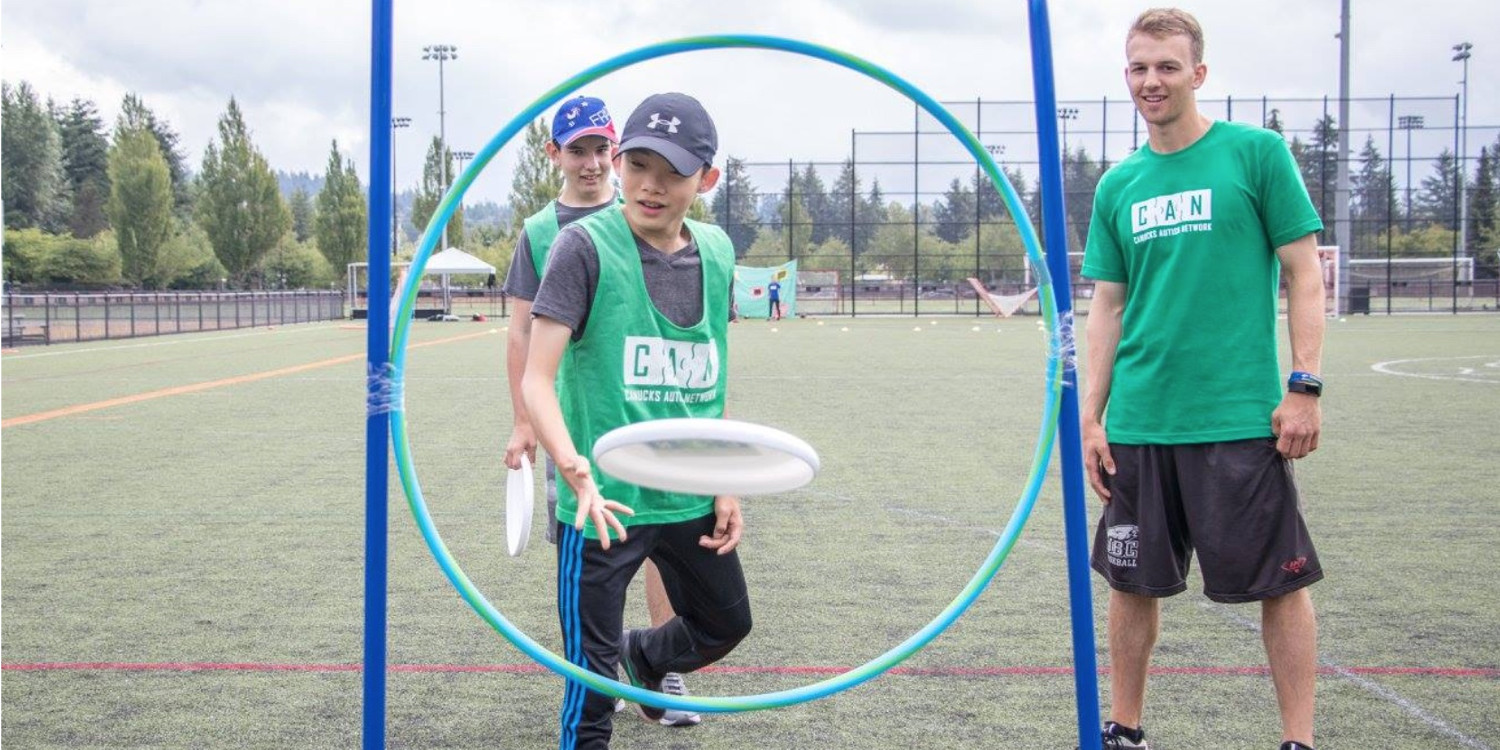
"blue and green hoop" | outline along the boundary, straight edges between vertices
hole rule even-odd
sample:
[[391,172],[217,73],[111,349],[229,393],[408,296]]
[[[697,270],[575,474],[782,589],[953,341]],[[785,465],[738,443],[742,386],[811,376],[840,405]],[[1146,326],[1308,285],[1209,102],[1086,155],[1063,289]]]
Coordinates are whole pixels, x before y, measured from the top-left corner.
[[[601,693],[648,705],[698,712],[734,712],[778,708],[818,699],[863,683],[896,666],[928,644],[963,614],[998,572],[1018,538],[1039,496],[1056,439],[1065,368],[1072,349],[1071,332],[1061,327],[1052,280],[1036,234],[1012,184],[977,138],[937,101],[888,70],[860,58],[827,47],[772,36],[726,35],[686,38],[647,46],[598,63],[552,88],[519,113],[480,150],[438,206],[424,234],[399,297],[391,343],[389,376],[392,399],[389,416],[399,476],[417,525],[442,570],[464,600],[500,634],[538,664]],[[995,185],[1017,225],[1038,282],[1043,319],[1051,341],[1047,358],[1043,420],[1025,487],[1000,538],[979,569],[953,601],[928,624],[900,644],[863,665],[834,677],[793,689],[755,695],[714,697],[676,697],[648,691],[587,671],[541,646],[509,621],[473,584],[446,548],[427,509],[412,460],[401,396],[410,326],[421,275],[447,223],[475,178],[508,142],[568,94],[608,74],[641,62],[680,53],[723,48],[774,50],[815,58],[861,73],[906,96],[942,124],[957,138]]]

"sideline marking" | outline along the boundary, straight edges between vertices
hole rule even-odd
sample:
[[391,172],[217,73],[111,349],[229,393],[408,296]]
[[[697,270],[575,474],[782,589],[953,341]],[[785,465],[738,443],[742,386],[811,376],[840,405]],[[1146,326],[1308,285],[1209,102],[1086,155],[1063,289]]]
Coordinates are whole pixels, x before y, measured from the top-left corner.
[[[62,417],[151,400],[261,380],[364,359],[368,356],[368,352],[354,354],[273,370],[187,385],[172,387],[95,402],[70,406],[39,413],[15,417],[0,421],[0,429],[36,423]],[[487,331],[464,334],[426,342],[411,344],[412,348],[448,343],[491,335]]]
[[1460,360],[1487,359],[1493,360],[1483,364],[1487,367],[1500,369],[1500,355],[1474,355],[1451,357],[1436,357],[1390,360],[1371,364],[1371,369],[1382,374],[1445,381],[1456,381],[1500,384],[1500,379],[1472,377],[1461,377],[1461,375],[1474,374],[1473,368],[1461,367],[1459,375],[1445,375],[1403,372],[1393,368],[1399,364]]

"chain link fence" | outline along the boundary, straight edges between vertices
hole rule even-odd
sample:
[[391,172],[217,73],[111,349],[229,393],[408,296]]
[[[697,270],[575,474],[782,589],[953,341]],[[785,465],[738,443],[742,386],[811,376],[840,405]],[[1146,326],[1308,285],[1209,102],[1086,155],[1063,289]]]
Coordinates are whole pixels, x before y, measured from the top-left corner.
[[[931,117],[914,107],[909,129],[851,132],[848,155],[841,161],[731,161],[712,204],[713,219],[728,231],[746,265],[772,265],[796,258],[801,270],[837,274],[836,314],[988,314],[965,280],[973,276],[997,294],[1017,294],[1036,285],[1010,207],[1004,204],[961,144]],[[1201,98],[1199,108],[1213,119],[1253,123],[1280,131],[1288,141],[1325,227],[1317,243],[1341,246],[1341,310],[1358,312],[1479,311],[1500,309],[1500,234],[1494,226],[1494,186],[1475,182],[1481,154],[1500,159],[1500,125],[1471,124],[1461,133],[1458,97],[1385,97],[1351,99],[1350,153],[1338,154],[1337,98]],[[1060,101],[1059,130],[1063,146],[1067,241],[1077,306],[1086,309],[1091,285],[1078,277],[1096,183],[1103,172],[1145,143],[1147,134],[1130,98]],[[979,99],[945,104],[993,155],[1019,193],[1020,209],[1040,232],[1034,103]],[[1349,223],[1340,227],[1335,210],[1341,159],[1351,175]],[[1466,158],[1458,157],[1463,142],[1470,148]]]

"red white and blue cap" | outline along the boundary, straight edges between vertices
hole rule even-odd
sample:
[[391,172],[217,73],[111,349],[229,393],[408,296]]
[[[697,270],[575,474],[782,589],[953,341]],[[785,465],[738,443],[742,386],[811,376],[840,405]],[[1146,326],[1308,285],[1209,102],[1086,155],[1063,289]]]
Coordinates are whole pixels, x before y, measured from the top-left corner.
[[613,143],[617,143],[618,139],[611,116],[602,100],[590,97],[578,96],[565,101],[557,110],[552,123],[552,138],[561,146],[566,146],[581,137],[595,135],[604,137]]

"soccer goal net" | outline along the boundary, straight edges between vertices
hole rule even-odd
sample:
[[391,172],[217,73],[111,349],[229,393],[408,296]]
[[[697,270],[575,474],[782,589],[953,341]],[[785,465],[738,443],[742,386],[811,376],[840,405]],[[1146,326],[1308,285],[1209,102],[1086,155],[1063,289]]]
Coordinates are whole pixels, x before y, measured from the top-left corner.
[[1474,280],[1475,263],[1473,257],[1449,258],[1373,258],[1351,259],[1349,263],[1349,275],[1351,284],[1359,284],[1383,286],[1389,282],[1393,285],[1435,282],[1446,284],[1453,283],[1468,283]]
[[839,270],[800,270],[796,276],[796,285],[798,305],[798,313],[804,315],[837,315],[843,313],[843,297]]

